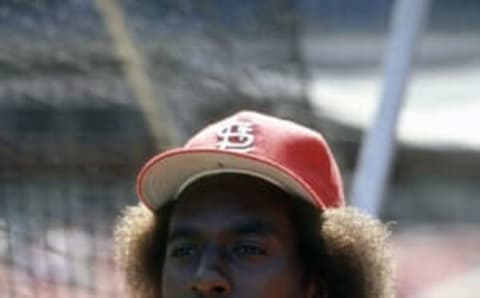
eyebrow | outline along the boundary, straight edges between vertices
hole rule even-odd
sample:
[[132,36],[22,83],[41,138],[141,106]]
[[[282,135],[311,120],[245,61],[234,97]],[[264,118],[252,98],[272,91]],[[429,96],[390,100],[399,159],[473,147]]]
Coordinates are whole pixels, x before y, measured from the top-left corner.
[[278,230],[271,224],[261,220],[244,220],[246,221],[241,221],[234,224],[228,229],[231,233],[242,235],[260,235],[275,234]]
[[[248,219],[236,222],[235,222],[230,226],[226,228],[224,232],[228,234],[241,235],[251,235],[264,236],[279,233],[278,229],[272,224],[266,222],[262,220],[254,219]],[[168,238],[168,242],[180,239],[184,239],[201,238],[202,233],[199,229],[191,227],[183,226],[175,228],[169,233]]]
[[179,239],[195,238],[199,237],[201,233],[197,230],[192,228],[184,227],[178,227],[180,228],[176,228],[171,232],[169,233],[168,238],[168,242],[173,241]]

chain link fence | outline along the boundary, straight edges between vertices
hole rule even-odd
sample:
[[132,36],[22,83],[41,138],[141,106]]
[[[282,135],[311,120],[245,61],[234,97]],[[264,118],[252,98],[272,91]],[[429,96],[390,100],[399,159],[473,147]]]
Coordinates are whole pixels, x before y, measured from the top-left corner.
[[[166,130],[166,123],[177,134],[176,145],[201,125],[235,109],[239,106],[270,111],[283,102],[290,111],[290,99],[305,103],[302,94],[301,59],[297,46],[297,14],[295,1],[187,1],[74,1],[0,1],[0,207],[0,297],[16,298],[59,297],[127,297],[122,276],[115,264],[112,231],[116,219],[126,205],[135,204],[134,182],[136,173],[144,161],[158,151],[172,145],[172,141],[152,132],[156,126]],[[132,81],[139,76],[153,87],[153,107],[172,117],[171,124],[158,117],[149,122],[148,111],[142,106],[141,97],[146,85],[140,81],[140,90]],[[132,77],[130,57],[121,53],[126,47],[125,39],[143,64]],[[118,43],[114,32],[123,24],[126,30]],[[289,82],[286,88],[275,90],[285,81]]]
[[[382,42],[386,38],[393,0],[354,1],[350,0],[271,0],[267,1],[181,0],[144,1],[124,0],[0,0],[0,297],[14,298],[61,297],[126,297],[124,282],[114,260],[112,230],[116,219],[126,205],[135,204],[134,182],[137,171],[146,160],[160,150],[181,143],[191,134],[208,123],[240,109],[253,109],[290,118],[322,131],[332,143],[348,183],[354,163],[360,137],[358,130],[318,116],[322,114],[308,99],[309,81],[319,72],[321,82],[335,86],[324,73],[332,73],[347,79],[374,73],[373,81],[380,81]],[[400,169],[396,172],[393,199],[383,213],[387,220],[398,218],[422,220],[431,213],[430,219],[447,218],[452,212],[473,222],[477,209],[462,210],[434,205],[443,190],[430,191],[438,180],[426,178],[433,170],[425,170],[444,156],[409,151],[401,156]],[[141,57],[144,76],[151,84],[156,106],[169,116],[169,127],[177,138],[170,140],[152,132],[152,126],[166,119],[148,120],[138,92],[126,67],[128,62],[112,35],[101,4],[109,2],[117,7],[135,51]],[[439,31],[448,32],[453,24],[466,24],[454,28],[478,29],[478,0],[437,1],[433,8],[432,22]],[[477,153],[463,166],[468,180],[457,178],[457,188],[448,187],[459,199],[471,197],[478,189],[472,181],[477,181]],[[472,65],[469,50],[448,62]],[[404,188],[403,182],[428,184],[430,188]],[[446,63],[439,52],[426,64]],[[444,167],[442,181],[452,182],[448,165]],[[410,171],[421,172],[421,179],[406,177]],[[413,297],[413,291],[402,289],[401,297]],[[478,247],[475,241],[465,247]],[[456,157],[448,161],[454,163],[461,159]]]

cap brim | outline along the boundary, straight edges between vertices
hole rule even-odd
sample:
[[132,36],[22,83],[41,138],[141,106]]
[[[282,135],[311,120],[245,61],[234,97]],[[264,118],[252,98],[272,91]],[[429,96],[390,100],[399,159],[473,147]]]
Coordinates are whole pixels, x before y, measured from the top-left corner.
[[175,199],[178,193],[187,185],[200,177],[214,173],[246,173],[264,179],[276,184],[288,192],[304,198],[321,209],[325,206],[319,206],[321,200],[315,199],[315,194],[305,182],[292,172],[273,161],[260,158],[247,153],[209,149],[174,149],[155,156],[147,163],[139,173],[137,181],[137,193],[142,202],[152,210],[156,210],[170,200]]

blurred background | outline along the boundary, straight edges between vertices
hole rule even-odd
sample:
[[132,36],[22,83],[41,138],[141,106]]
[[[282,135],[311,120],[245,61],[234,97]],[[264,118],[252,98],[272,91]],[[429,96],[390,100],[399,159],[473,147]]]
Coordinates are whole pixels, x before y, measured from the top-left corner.
[[[113,259],[112,230],[115,220],[126,205],[135,204],[134,180],[141,165],[157,152],[181,144],[193,133],[209,123],[240,109],[252,109],[295,120],[323,133],[332,146],[344,175],[346,192],[350,192],[363,136],[375,117],[384,78],[384,66],[395,0],[271,0],[267,1],[199,0],[0,0],[0,297],[125,297],[124,283]],[[395,154],[378,216],[390,224],[397,266],[398,298],[477,297],[480,290],[480,54],[480,2],[475,0],[433,0],[418,44],[398,123]]]

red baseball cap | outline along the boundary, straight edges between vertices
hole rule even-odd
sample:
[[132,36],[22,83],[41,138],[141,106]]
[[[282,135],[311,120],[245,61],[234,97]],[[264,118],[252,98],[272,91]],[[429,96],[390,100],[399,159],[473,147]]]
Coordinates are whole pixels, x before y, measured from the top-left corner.
[[137,193],[140,199],[146,206],[155,211],[168,201],[176,198],[185,187],[202,176],[226,173],[241,173],[255,176],[273,183],[288,192],[306,199],[319,209],[341,207],[345,205],[342,182],[338,167],[328,145],[321,134],[293,122],[249,111],[243,111],[204,128],[192,137],[183,147],[169,150],[155,156],[144,165],[137,178]]

